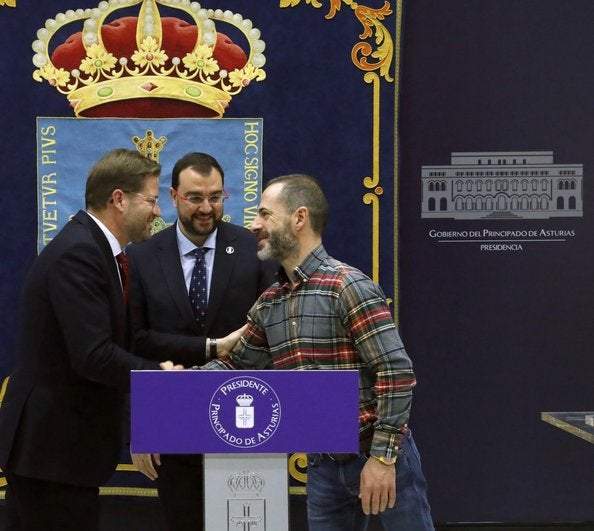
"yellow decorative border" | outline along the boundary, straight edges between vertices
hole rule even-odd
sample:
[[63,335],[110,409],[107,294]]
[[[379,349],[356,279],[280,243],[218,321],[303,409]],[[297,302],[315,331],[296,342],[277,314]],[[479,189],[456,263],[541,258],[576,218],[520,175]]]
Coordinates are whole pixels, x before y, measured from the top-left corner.
[[[0,388],[0,406],[1,408],[6,391],[9,379],[9,377],[5,377]],[[2,475],[0,478],[0,489],[1,489],[7,485],[6,478]],[[0,499],[4,499],[4,491],[0,490]],[[2,473],[2,469],[0,469],[0,473]]]
[[[6,391],[9,379],[9,377],[5,377],[0,388],[0,406],[1,408]],[[7,485],[6,478],[2,475],[0,478],[0,489],[1,489]],[[0,490],[0,499],[4,499],[5,495],[5,490]],[[2,469],[0,469],[0,473],[2,473]]]
[[0,387],[0,408],[2,405],[2,403],[5,395],[9,380],[9,377],[6,377],[3,381],[1,386]]
[[402,20],[403,12],[403,0],[396,0],[397,4],[396,13],[396,23],[395,32],[396,44],[394,73],[395,71],[394,92],[394,166],[393,170],[394,178],[393,186],[394,184],[393,206],[394,210],[393,219],[393,259],[394,263],[393,270],[393,298],[396,303],[392,305],[395,325],[399,327],[399,304],[400,299],[399,292],[399,242],[398,238],[399,230],[399,152],[400,148],[398,122],[399,124],[400,86],[401,50]]
[[[363,184],[368,190],[362,197],[363,202],[372,207],[372,265],[371,276],[374,281],[379,282],[380,260],[380,240],[379,236],[380,224],[380,197],[383,193],[383,188],[380,184],[380,176],[379,159],[381,142],[380,133],[381,100],[380,87],[382,81],[395,84],[395,126],[394,147],[395,151],[394,182],[394,300],[398,300],[398,244],[397,240],[398,218],[398,136],[397,126],[399,95],[398,89],[400,60],[400,46],[402,22],[402,0],[396,0],[396,43],[395,47],[391,34],[382,21],[393,13],[390,3],[386,0],[382,7],[375,9],[360,4],[353,0],[329,0],[330,7],[325,19],[332,19],[343,5],[350,7],[363,27],[363,32],[358,36],[361,40],[354,45],[351,51],[351,58],[354,65],[365,73],[363,77],[365,82],[372,85],[372,151],[371,176],[364,177]],[[302,0],[280,0],[280,8],[296,7]],[[303,0],[307,4],[318,9],[322,7],[320,0]],[[391,65],[394,65],[395,79],[390,75]],[[397,311],[394,307],[395,320],[397,325]]]
[[100,487],[100,495],[123,496],[146,497],[158,497],[157,489],[153,488],[125,487]]
[[0,0],[0,7],[6,6],[7,7],[12,7],[12,8],[16,7],[16,0]]
[[[304,484],[303,486],[299,485],[290,486],[289,491],[290,495],[306,495],[306,489],[305,485],[307,476],[305,471],[307,466],[307,458],[305,453],[296,453],[289,456],[288,468],[290,476],[296,480]],[[158,497],[157,488],[130,487],[122,486],[105,486],[100,488],[100,495],[119,496],[150,497]],[[138,469],[132,464],[119,464],[116,468],[116,472],[138,472]],[[0,489],[5,488],[7,483],[4,477],[0,475]],[[0,491],[0,499],[4,499],[5,495],[5,490]],[[0,474],[3,472],[0,468]]]
[[[390,33],[381,21],[393,12],[387,0],[381,9],[373,9],[359,4],[352,0],[329,0],[331,7],[325,18],[332,20],[343,4],[351,7],[365,30],[359,35],[360,39],[368,39],[374,37],[375,48],[367,42],[362,40],[354,45],[351,52],[351,58],[355,66],[364,72],[363,80],[372,86],[372,147],[371,176],[363,177],[363,184],[368,191],[362,197],[364,204],[371,206],[372,226],[371,246],[372,250],[372,263],[371,278],[379,283],[380,255],[380,199],[384,191],[380,183],[380,159],[381,133],[380,127],[381,107],[381,94],[380,89],[382,81],[395,84],[394,145],[394,276],[394,300],[398,302],[398,177],[398,157],[399,143],[397,126],[398,122],[400,57],[400,48],[402,24],[402,0],[396,0],[396,47]],[[305,471],[307,463],[305,454],[298,453],[291,456],[289,462],[289,473],[292,478],[306,484],[307,475]],[[280,0],[280,8],[296,7],[302,0]],[[314,8],[321,8],[323,4],[318,0],[303,0]],[[305,494],[305,487],[291,487],[291,494]],[[393,305],[395,323],[398,327],[398,309]],[[394,62],[395,79],[390,76],[390,69]],[[304,471],[297,470],[297,466],[302,466]]]

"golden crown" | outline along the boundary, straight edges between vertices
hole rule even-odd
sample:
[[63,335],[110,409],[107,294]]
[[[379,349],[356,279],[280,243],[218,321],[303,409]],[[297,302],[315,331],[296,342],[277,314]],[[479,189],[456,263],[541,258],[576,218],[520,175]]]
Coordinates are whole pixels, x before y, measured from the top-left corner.
[[[33,46],[34,79],[41,82],[45,79],[61,93],[66,95],[77,116],[103,116],[107,115],[124,116],[130,115],[130,103],[135,100],[147,103],[150,109],[139,112],[143,117],[165,117],[169,111],[178,116],[186,116],[188,108],[200,108],[199,116],[222,116],[233,97],[254,80],[261,81],[267,76],[263,70],[265,42],[260,39],[260,32],[250,20],[229,11],[205,9],[199,3],[186,0],[111,0],[100,2],[97,8],[70,10],[46,21],[45,27],[39,29]],[[70,23],[84,20],[83,29],[55,50],[50,57],[49,43],[57,32]],[[215,20],[234,26],[244,35],[249,47],[247,53],[215,30]],[[121,18],[104,25],[106,18],[119,9],[130,7],[142,3],[138,17]],[[195,26],[176,18],[161,18],[157,4],[182,11],[191,17]],[[155,110],[164,105],[164,100],[177,107],[174,111]],[[187,44],[186,49],[179,45],[182,33]],[[192,37],[188,40],[188,30],[192,32]],[[131,43],[125,44],[126,37]],[[140,117],[138,113],[130,116]]]

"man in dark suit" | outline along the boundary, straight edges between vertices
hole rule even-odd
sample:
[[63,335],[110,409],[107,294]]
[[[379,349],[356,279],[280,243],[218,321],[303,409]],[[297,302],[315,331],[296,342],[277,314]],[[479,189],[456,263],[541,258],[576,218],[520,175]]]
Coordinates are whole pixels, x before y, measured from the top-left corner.
[[[256,238],[246,229],[222,221],[225,195],[223,169],[212,156],[202,153],[189,153],[180,159],[173,168],[170,194],[178,215],[177,223],[153,236],[149,241],[130,247],[128,251],[132,275],[130,306],[135,338],[135,353],[155,361],[162,356],[186,367],[203,364],[210,359],[227,355],[236,342],[246,322],[247,312],[262,291],[275,281],[276,266],[258,261]],[[168,531],[195,531],[203,528],[203,472],[201,456],[132,454],[133,463],[149,478],[156,479],[164,517]],[[205,284],[204,312],[194,313],[189,294],[192,290],[198,251],[203,259],[202,280]]]
[[0,413],[0,463],[8,482],[6,497],[8,530],[25,531],[95,531],[99,529],[99,485],[107,481],[116,467],[122,444],[122,420],[124,396],[129,389],[130,370],[172,368],[173,364],[147,360],[133,355],[126,350],[130,334],[126,324],[126,267],[119,271],[117,256],[130,241],[142,241],[150,236],[152,220],[160,213],[157,203],[160,165],[134,151],[120,149],[109,152],[91,168],[86,184],[86,211],[79,211],[44,249],[35,261],[26,279],[21,300],[16,345],[16,370],[11,377]]

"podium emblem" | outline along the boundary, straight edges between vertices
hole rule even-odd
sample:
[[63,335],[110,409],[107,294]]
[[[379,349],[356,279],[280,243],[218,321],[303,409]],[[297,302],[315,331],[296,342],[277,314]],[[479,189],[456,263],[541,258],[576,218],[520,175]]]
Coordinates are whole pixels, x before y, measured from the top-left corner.
[[211,426],[218,437],[231,446],[242,449],[255,447],[263,444],[274,436],[281,421],[281,403],[276,392],[268,383],[258,378],[250,376],[237,376],[226,381],[216,389],[210,401],[209,408],[209,418]]
[[233,493],[234,497],[227,500],[227,509],[228,529],[241,529],[251,531],[259,530],[266,531],[266,498],[260,496],[265,486],[265,478],[261,475],[253,471],[245,470],[242,472],[236,473],[230,476],[227,481],[227,485]]
[[235,500],[231,499],[228,502],[228,528],[231,529],[247,530],[251,531],[257,529],[266,530],[266,525],[265,512],[266,500],[262,499],[256,499],[252,500],[246,499]]
[[240,429],[253,428],[254,426],[254,409],[251,405],[253,401],[253,397],[246,394],[242,394],[237,397],[236,401],[238,405],[236,408],[236,427]]

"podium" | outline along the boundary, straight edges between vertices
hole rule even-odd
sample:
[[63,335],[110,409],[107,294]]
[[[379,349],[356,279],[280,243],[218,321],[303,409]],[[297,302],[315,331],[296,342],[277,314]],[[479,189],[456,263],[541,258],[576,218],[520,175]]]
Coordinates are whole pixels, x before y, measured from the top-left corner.
[[359,451],[358,420],[358,371],[133,371],[131,377],[131,449],[133,453],[204,454],[205,530],[289,531],[289,508],[287,454],[300,452],[313,453],[354,453]]

